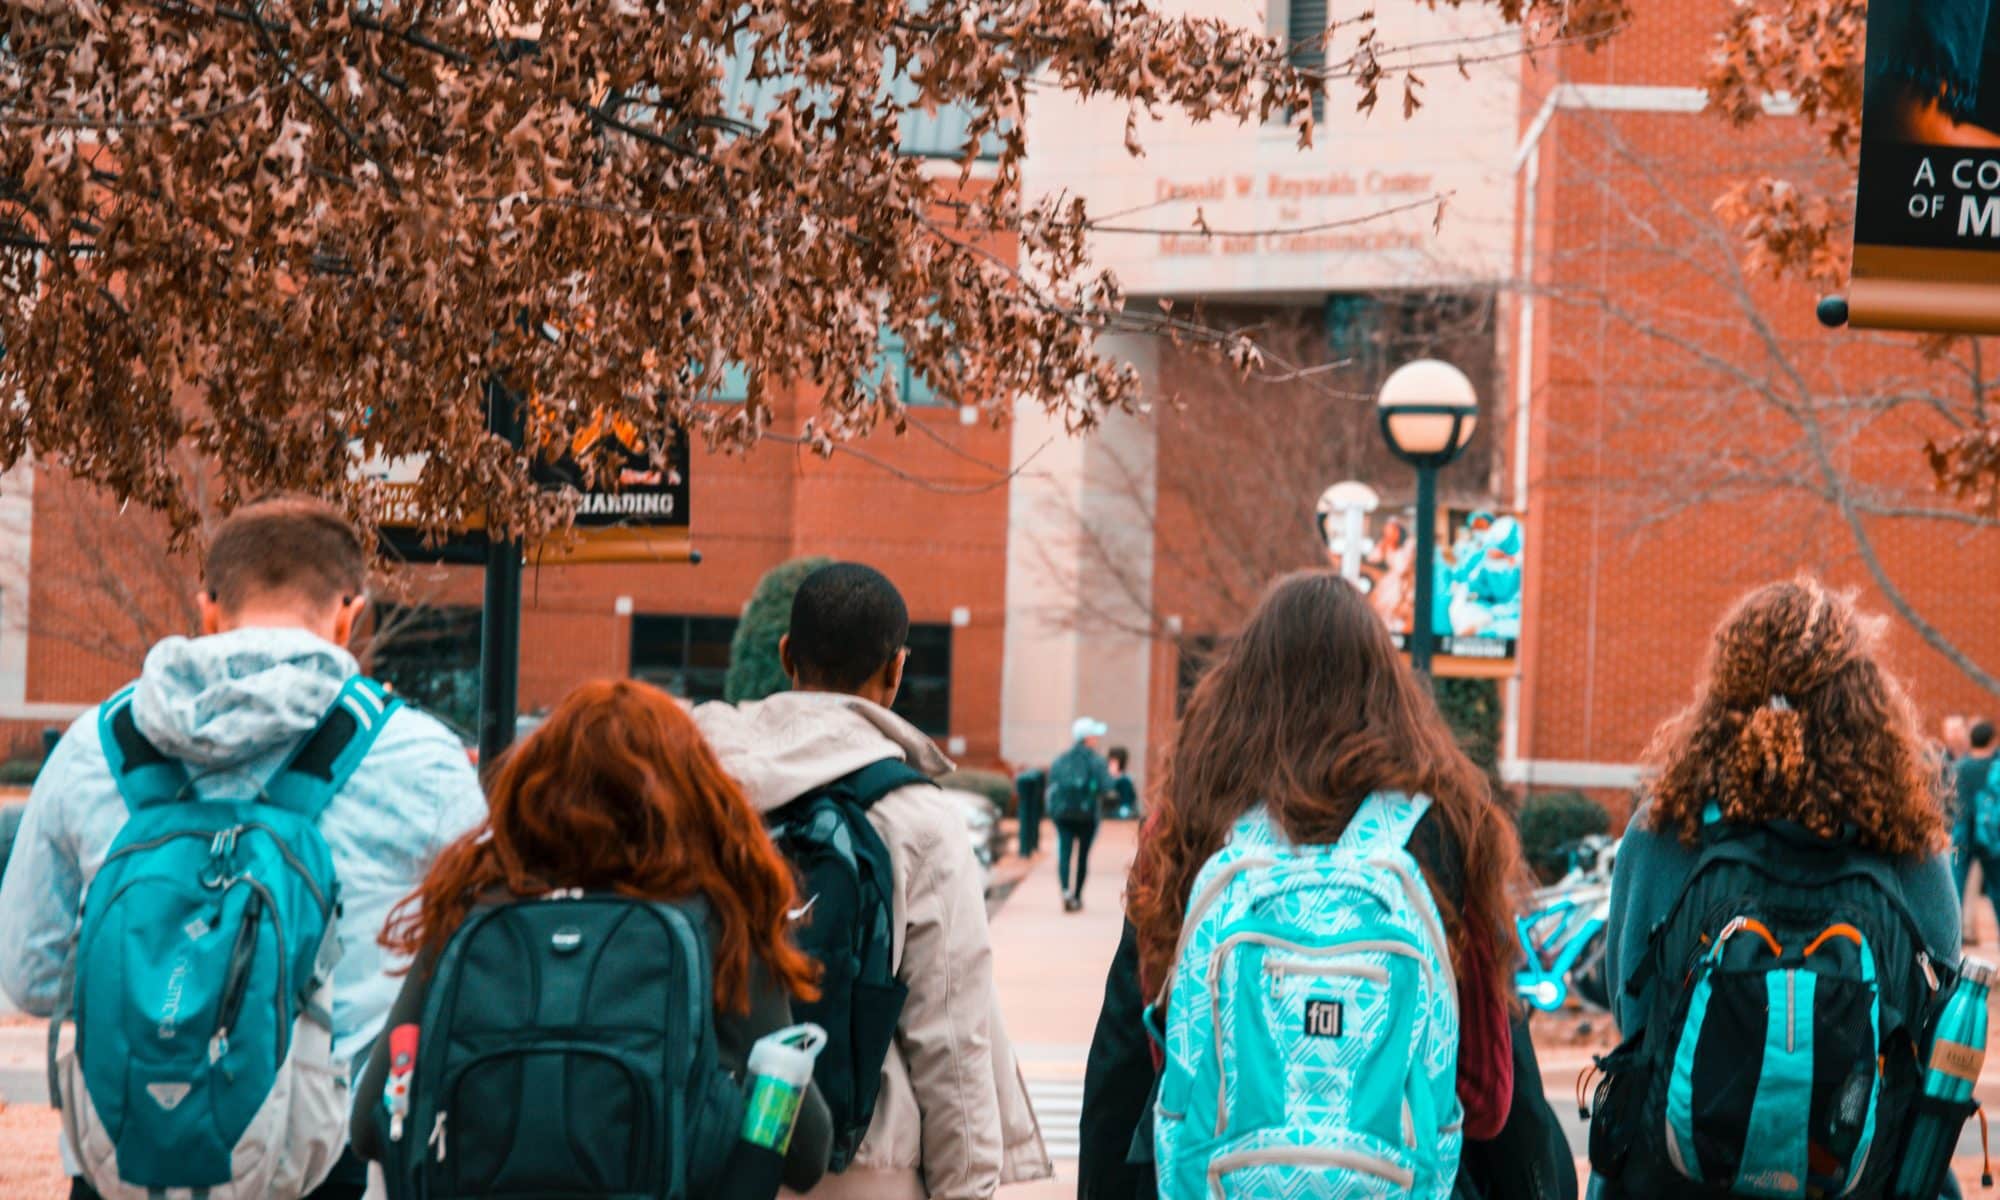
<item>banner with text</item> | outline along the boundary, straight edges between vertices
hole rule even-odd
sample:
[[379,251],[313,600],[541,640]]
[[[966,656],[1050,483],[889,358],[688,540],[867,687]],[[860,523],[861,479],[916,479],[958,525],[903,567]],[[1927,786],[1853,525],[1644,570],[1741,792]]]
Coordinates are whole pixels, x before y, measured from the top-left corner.
[[1849,318],[1855,327],[2000,334],[2000,0],[1905,0],[1869,8],[1864,111]]
[[[573,490],[579,495],[570,538],[556,538],[528,549],[529,560],[542,564],[688,561],[691,556],[689,496],[689,446],[685,432],[677,428],[668,434],[658,463],[637,430],[621,425],[588,428],[565,452],[537,466],[533,475],[545,488]],[[412,504],[422,459],[404,459],[366,469],[379,489],[382,535],[390,552],[407,562],[483,563],[485,554],[484,520],[476,516],[435,544],[426,546]],[[622,456],[615,489],[588,486],[577,461],[608,436],[616,440],[612,451]]]

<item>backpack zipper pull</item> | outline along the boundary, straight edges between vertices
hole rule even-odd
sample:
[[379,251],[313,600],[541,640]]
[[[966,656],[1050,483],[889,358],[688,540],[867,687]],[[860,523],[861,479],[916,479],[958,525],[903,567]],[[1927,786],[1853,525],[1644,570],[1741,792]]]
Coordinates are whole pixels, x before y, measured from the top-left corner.
[[446,1135],[447,1113],[441,1109],[436,1115],[432,1132],[428,1140],[428,1144],[434,1146],[436,1151],[436,1161],[442,1163],[446,1157]]

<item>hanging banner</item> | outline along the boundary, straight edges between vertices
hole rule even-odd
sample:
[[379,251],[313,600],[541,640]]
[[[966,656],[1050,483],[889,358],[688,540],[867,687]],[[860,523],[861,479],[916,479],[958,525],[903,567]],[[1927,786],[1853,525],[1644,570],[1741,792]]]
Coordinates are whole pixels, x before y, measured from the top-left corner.
[[1855,327],[1985,334],[2000,333],[2000,0],[1904,0],[1871,5],[1868,13],[1864,113],[1848,320]]
[[[1435,638],[1434,673],[1440,677],[1513,675],[1522,622],[1524,528],[1516,517],[1481,509],[1451,509],[1438,512],[1432,622]],[[1374,510],[1366,515],[1369,535],[1360,549],[1359,585],[1400,646],[1406,648],[1415,620],[1415,516],[1412,508]],[[1339,552],[1329,547],[1329,559],[1340,566]]]
[[[621,423],[586,428],[561,455],[534,468],[534,478],[545,487],[580,493],[571,533],[528,548],[530,564],[698,562],[690,544],[689,447],[684,430],[674,429],[664,450],[664,466],[655,464],[639,431]],[[413,503],[423,459],[417,457],[367,465],[363,470],[377,483],[382,538],[390,554],[404,561],[469,564],[485,562],[484,518],[475,515],[433,545],[426,546]],[[623,459],[614,490],[588,487],[577,459],[595,449],[609,436]]]

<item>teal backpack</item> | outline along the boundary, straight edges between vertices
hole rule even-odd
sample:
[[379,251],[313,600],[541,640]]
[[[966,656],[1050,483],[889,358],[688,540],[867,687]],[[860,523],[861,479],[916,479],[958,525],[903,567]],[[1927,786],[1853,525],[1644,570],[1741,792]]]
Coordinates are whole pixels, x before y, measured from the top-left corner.
[[1095,762],[1095,751],[1078,744],[1058,757],[1049,768],[1047,787],[1047,808],[1050,819],[1059,822],[1095,821],[1099,815],[1102,795],[1095,785],[1101,777]]
[[1165,1067],[1155,1107],[1154,1148],[1162,1200],[1404,1196],[1440,1200],[1451,1194],[1458,1174],[1463,1119],[1455,1088],[1459,1024],[1455,982],[1438,908],[1406,844],[1430,801],[1382,793],[1364,801],[1335,846],[1293,846],[1261,807],[1244,818],[1195,881],[1174,970],[1166,992]]
[[[107,1200],[290,1200],[320,1184],[346,1145],[349,1079],[332,1055],[331,978],[337,955],[338,884],[329,850],[314,822],[360,763],[397,703],[370,679],[346,683],[327,714],[253,800],[202,800],[186,767],[149,744],[134,722],[130,686],[101,706],[98,724],[104,752],[130,814],[84,898],[80,936],[51,1029],[51,1090],[86,1179]],[[74,1047],[57,1054],[59,1028],[74,1018]]]

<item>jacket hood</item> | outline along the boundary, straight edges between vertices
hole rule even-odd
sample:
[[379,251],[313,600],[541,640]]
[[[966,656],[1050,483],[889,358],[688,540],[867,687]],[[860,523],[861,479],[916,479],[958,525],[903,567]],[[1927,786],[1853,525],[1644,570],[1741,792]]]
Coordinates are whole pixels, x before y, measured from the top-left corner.
[[345,681],[360,671],[357,661],[347,651],[301,629],[245,628],[201,638],[171,637],[157,644],[147,656],[133,699],[133,717],[141,733],[162,752],[198,768],[223,768],[244,764],[316,728]]
[[954,766],[929,738],[892,711],[857,697],[828,693],[788,692],[745,704],[708,703],[694,708],[693,716],[727,772],[737,780],[758,812],[769,812],[807,792],[884,758],[898,757],[933,778],[951,770]]

